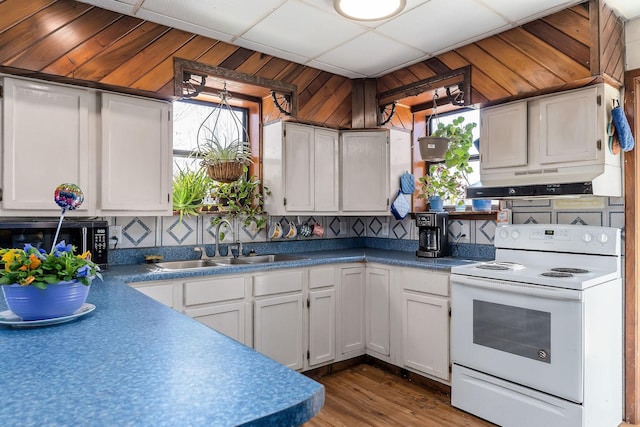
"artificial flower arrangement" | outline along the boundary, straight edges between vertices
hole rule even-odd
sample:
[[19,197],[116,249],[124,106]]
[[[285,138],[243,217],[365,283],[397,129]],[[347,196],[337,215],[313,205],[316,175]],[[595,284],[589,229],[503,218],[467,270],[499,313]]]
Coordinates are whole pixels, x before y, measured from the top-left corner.
[[93,262],[89,250],[76,256],[74,247],[63,240],[55,246],[50,253],[26,243],[23,249],[0,249],[0,285],[18,284],[22,286],[34,286],[41,289],[47,289],[46,285],[75,280],[89,287],[94,276],[102,279],[99,266]]

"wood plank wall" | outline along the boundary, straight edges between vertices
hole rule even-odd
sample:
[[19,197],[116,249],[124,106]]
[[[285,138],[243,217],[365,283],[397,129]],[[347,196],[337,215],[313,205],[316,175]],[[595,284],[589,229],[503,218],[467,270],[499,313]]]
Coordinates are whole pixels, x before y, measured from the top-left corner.
[[[0,70],[41,73],[166,98],[173,98],[173,58],[177,57],[294,84],[298,87],[299,120],[333,127],[350,128],[352,119],[352,80],[344,77],[208,38],[69,0],[0,0]],[[596,75],[608,74],[616,82],[622,82],[623,62],[622,23],[601,0],[590,1],[388,74],[377,79],[377,93],[389,90],[470,64],[472,68],[472,103],[482,105],[561,89]],[[399,110],[389,126],[411,128],[410,112]],[[263,121],[268,122],[282,116],[265,97],[263,104]],[[595,33],[593,22],[597,17],[598,21]]]

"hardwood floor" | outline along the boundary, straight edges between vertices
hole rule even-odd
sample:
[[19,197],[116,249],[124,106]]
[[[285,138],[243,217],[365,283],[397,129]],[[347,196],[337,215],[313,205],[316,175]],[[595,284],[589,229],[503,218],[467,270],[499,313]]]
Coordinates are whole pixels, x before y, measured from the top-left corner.
[[432,390],[368,364],[361,364],[324,377],[311,376],[324,385],[326,394],[324,407],[316,417],[303,425],[307,427],[340,427],[375,426],[386,427],[390,426],[451,427],[473,427],[494,425],[450,406],[450,396],[444,393]]

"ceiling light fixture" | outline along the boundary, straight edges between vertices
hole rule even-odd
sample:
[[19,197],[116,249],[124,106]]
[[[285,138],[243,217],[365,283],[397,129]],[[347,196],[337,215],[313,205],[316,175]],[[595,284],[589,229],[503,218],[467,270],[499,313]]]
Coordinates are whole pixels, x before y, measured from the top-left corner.
[[385,19],[392,17],[400,13],[404,8],[406,4],[406,0],[334,0],[334,7],[339,14],[349,19],[364,21],[371,21]]

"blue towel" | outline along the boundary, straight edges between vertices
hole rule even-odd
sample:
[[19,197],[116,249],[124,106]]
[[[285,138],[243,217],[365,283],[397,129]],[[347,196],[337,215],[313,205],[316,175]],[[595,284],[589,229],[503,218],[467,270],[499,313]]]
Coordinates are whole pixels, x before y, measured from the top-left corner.
[[634,139],[624,112],[620,106],[616,106],[611,110],[612,120],[615,127],[617,133],[620,146],[623,151],[631,151],[634,147]]

